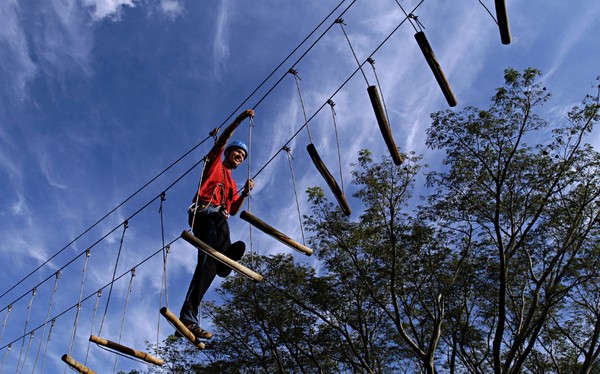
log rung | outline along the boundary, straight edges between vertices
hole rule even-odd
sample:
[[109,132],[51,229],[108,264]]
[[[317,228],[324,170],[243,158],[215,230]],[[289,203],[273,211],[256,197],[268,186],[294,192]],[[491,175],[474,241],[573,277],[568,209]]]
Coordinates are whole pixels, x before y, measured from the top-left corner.
[[307,150],[313,162],[322,176],[326,181],[332,192],[336,198],[340,207],[347,216],[351,215],[351,211],[343,193],[335,180],[325,165],[322,161],[314,145],[311,143],[307,146]]
[[240,218],[248,222],[260,230],[292,248],[301,252],[308,256],[312,255],[313,250],[295,241],[276,229],[259,219],[257,217],[246,211],[242,211],[240,214]]
[[89,339],[92,342],[97,344],[111,349],[126,355],[140,359],[146,362],[160,366],[164,365],[164,360],[155,357],[147,353],[139,351],[123,345],[97,336],[91,335]]
[[453,107],[457,105],[456,99],[441,67],[437,60],[435,55],[423,31],[419,31],[414,35],[417,42],[441,89],[450,107]]
[[369,86],[367,90],[369,95],[370,99],[380,130],[390,154],[393,160],[395,165],[399,165],[403,163],[404,159],[400,154],[395,143],[391,132],[391,128],[383,107],[377,88],[377,86]]
[[176,329],[182,333],[182,335],[196,347],[199,349],[205,349],[205,344],[197,339],[194,335],[168,308],[162,307],[160,310],[161,315],[163,315]]
[[228,266],[232,269],[251,280],[257,282],[261,282],[263,278],[261,275],[244,266],[211,247],[187,231],[183,231],[181,237],[189,243],[191,244],[213,258]]
[[506,45],[511,44],[511,35],[506,6],[505,0],[495,0],[496,16],[501,37],[501,42]]
[[80,363],[67,354],[64,354],[61,358],[61,360],[67,364],[68,366],[77,371],[80,373],[87,374],[96,374],[96,372],[95,371],[90,369],[84,365]]

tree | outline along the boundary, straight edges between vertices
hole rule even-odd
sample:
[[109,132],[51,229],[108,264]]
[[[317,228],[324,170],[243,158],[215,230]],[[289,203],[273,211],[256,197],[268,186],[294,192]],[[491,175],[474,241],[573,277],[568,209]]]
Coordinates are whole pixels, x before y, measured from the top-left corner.
[[[473,286],[453,313],[456,317],[453,342],[465,366],[474,372],[485,372],[490,365],[496,373],[519,373],[525,368],[539,372],[538,362],[532,359],[532,352],[547,351],[547,339],[566,338],[579,355],[586,356],[580,370],[587,373],[598,356],[596,331],[585,332],[598,323],[597,309],[584,300],[598,300],[597,288],[588,287],[598,283],[598,224],[600,197],[600,156],[584,140],[598,120],[598,96],[585,98],[582,107],[575,107],[568,114],[569,123],[564,127],[554,127],[549,142],[529,146],[527,141],[538,141],[549,125],[533,111],[548,100],[550,96],[537,80],[541,72],[529,68],[522,73],[509,68],[505,72],[505,87],[498,89],[489,111],[470,107],[458,113],[447,111],[433,114],[427,142],[430,147],[446,150],[445,162],[449,171],[433,173],[428,177],[430,186],[437,189],[428,208],[432,222],[446,228],[448,234],[470,242],[468,251],[472,263],[482,266]],[[578,316],[570,312],[568,307],[577,306],[591,318],[584,329],[566,330],[555,327],[578,322]],[[554,365],[557,373],[561,365]]]

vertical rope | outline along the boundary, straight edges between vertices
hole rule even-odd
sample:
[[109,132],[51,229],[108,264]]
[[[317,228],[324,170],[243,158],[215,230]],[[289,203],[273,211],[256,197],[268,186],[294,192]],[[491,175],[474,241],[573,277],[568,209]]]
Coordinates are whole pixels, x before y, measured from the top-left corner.
[[[131,275],[127,294],[120,328],[118,339],[118,343],[121,343],[122,338],[122,334],[125,323],[128,306],[129,298],[132,291],[133,281],[133,280],[135,276],[135,268],[131,268]],[[114,364],[113,373],[116,373],[117,363],[119,355],[115,355],[115,359]]]
[[125,233],[128,227],[128,221],[126,220],[123,224],[123,229],[122,236],[120,240],[119,250],[118,251],[113,272],[112,280],[111,281],[108,295],[104,313],[101,322],[98,334],[100,337],[104,323],[107,313],[110,301],[112,291],[114,284],[118,264],[123,244],[124,240]]
[[333,124],[335,133],[337,148],[338,158],[339,164],[340,180],[342,193],[344,194],[344,181],[342,169],[342,164],[339,137],[337,128],[336,115],[335,108],[334,110],[335,102],[332,101],[334,100],[329,99],[326,104],[329,104],[331,108],[333,120]]
[[368,87],[370,85],[366,76],[363,70],[362,65],[359,61],[352,45],[344,27],[344,20],[341,18],[335,19],[335,23],[339,24],[348,43],[355,60],[356,61],[365,81]]
[[[93,316],[91,324],[90,332],[90,336],[93,335],[95,320],[97,315],[97,311],[99,306],[99,301],[102,294],[102,289],[101,289],[97,292],[97,296],[93,312]],[[87,364],[87,361],[89,353],[91,343],[88,339],[86,354],[85,356],[84,365]]]
[[22,339],[22,343],[21,347],[17,364],[17,372],[20,365],[21,360],[24,346],[25,346],[25,337],[27,333],[27,329],[30,316],[31,312],[31,308],[34,298],[35,297],[37,293],[37,289],[33,287],[32,294],[32,295],[27,307],[27,313],[24,330],[24,334]]
[[292,157],[290,148],[284,145],[283,149],[287,154],[292,178],[297,209],[299,222],[303,243],[306,247],[306,243],[305,236],[302,221],[300,208],[297,190],[292,160],[294,158]]
[[56,321],[54,317],[51,322],[51,324],[47,339],[44,350],[44,352],[42,360],[42,364],[41,368],[40,373],[44,373],[45,361],[49,344],[55,324]]
[[164,219],[163,214],[163,202],[166,201],[166,194],[164,191],[161,195],[159,212],[160,216],[161,230],[162,250],[163,258],[163,276],[162,280],[163,290],[160,297],[161,298],[160,303],[161,308],[162,306],[162,301],[163,291],[164,291],[165,302],[165,306],[168,307],[168,300],[167,279],[166,266],[167,260],[167,256],[170,249],[169,245],[165,245]]
[[[162,308],[163,304],[163,294],[164,294],[166,306],[168,308],[167,278],[166,267],[167,257],[167,253],[169,250],[168,246],[165,245],[164,220],[163,213],[163,202],[166,201],[166,194],[163,190],[160,197],[160,205],[159,210],[161,230],[162,249],[163,265],[163,269],[161,283],[161,289],[159,299],[159,308]],[[160,313],[157,316],[157,348],[158,348],[160,332],[160,320],[161,322]]]
[[4,319],[2,325],[2,329],[0,333],[0,341],[1,341],[5,332],[5,330],[10,313],[12,310],[12,304],[9,304],[7,308],[7,311]]
[[[32,330],[29,334],[29,340],[25,353],[23,360],[23,365],[21,368],[20,373],[22,373],[26,363],[27,357],[31,347],[34,336],[34,334],[35,330]],[[33,373],[33,370],[32,371]]]
[[[166,201],[166,193],[162,192],[160,200],[160,205],[159,209],[161,230],[162,249],[163,265],[163,269],[161,283],[161,288],[159,300],[159,308],[162,308],[163,304],[163,295],[164,293],[165,305],[168,309],[168,302],[167,279],[167,257],[170,250],[169,246],[165,244],[164,222],[163,211],[163,202]],[[157,351],[159,346],[160,334],[160,326],[161,318],[160,313],[157,316]]]
[[310,144],[311,143],[313,143],[309,125],[307,117],[303,98],[299,83],[300,78],[299,78],[297,70],[296,70],[292,68],[287,72],[294,76],[301,104],[301,106],[304,118],[304,122],[306,126],[309,137]]
[[4,356],[2,363],[2,365],[0,367],[0,373],[1,373],[4,367],[8,354],[11,350],[12,348],[12,344],[8,344],[7,349]]
[[[251,159],[252,151],[251,153],[252,147],[252,129],[254,126],[254,122],[253,117],[250,117],[249,122],[250,122],[248,139],[249,137],[248,146],[249,148],[247,158],[248,171],[247,180],[249,181],[251,178]],[[255,266],[254,251],[253,245],[252,226],[253,225],[249,224],[249,236],[250,256],[250,260],[253,267]],[[251,195],[249,189],[247,198],[248,198],[247,202],[247,206],[248,212],[251,212]]]
[[88,247],[86,250],[86,255],[82,271],[82,278],[79,297],[77,306],[76,315],[74,321],[68,353],[70,355],[72,354],[78,323],[79,315],[81,311],[81,305],[83,294],[85,280],[87,267],[88,262],[91,255],[91,251]]
[[[170,253],[170,245],[163,246],[163,268],[162,283],[162,287],[163,291],[161,291],[160,302],[161,309],[163,305],[162,302],[162,296],[164,292],[165,300],[165,305],[168,309],[168,303],[167,280],[167,260]],[[157,329],[157,341],[156,350],[158,354],[158,349],[160,341],[160,326],[161,316],[159,312],[158,316]]]
[[42,331],[41,337],[40,338],[40,342],[36,356],[32,370],[32,374],[35,371],[43,343],[44,335],[45,337],[46,326],[47,326],[52,309],[55,295],[56,295],[58,284],[58,282],[60,278],[60,271],[56,271],[56,277],[53,291],[49,305],[48,311],[46,317]]
[[480,0],[479,1],[479,2],[491,17],[496,24],[498,25],[498,20],[497,22],[496,18],[486,5]]

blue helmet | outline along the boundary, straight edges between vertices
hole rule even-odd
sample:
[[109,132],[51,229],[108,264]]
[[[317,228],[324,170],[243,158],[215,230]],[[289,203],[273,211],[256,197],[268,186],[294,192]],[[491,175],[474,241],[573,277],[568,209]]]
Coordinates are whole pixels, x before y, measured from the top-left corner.
[[248,152],[248,148],[245,143],[241,141],[236,140],[231,142],[230,142],[228,146],[225,149],[224,153],[227,158],[228,152],[232,149],[240,149],[244,151],[244,159],[247,158]]

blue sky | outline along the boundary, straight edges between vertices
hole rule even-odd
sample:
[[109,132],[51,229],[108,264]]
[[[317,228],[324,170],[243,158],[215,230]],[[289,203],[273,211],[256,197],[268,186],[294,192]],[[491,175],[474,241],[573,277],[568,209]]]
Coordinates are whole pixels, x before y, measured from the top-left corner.
[[[151,256],[163,247],[159,195],[166,190],[162,213],[165,241],[175,240],[187,226],[185,211],[198,182],[200,166],[185,174],[210,148],[209,132],[242,108],[255,107],[256,115],[251,132],[246,120],[234,137],[251,143],[250,175],[261,169],[251,201],[250,212],[301,242],[291,175],[286,154],[278,151],[289,141],[302,213],[308,214],[304,191],[309,186],[323,186],[331,202],[335,200],[313,167],[305,149],[309,139],[306,129],[292,137],[305,122],[294,78],[285,72],[292,67],[297,70],[307,116],[315,118],[309,124],[313,142],[334,176],[339,176],[336,140],[330,108],[318,109],[342,86],[334,97],[346,196],[351,196],[350,171],[360,148],[370,148],[377,158],[387,151],[375,121],[361,73],[344,83],[357,66],[339,24],[324,32],[343,11],[344,26],[359,60],[364,62],[405,18],[396,0],[344,2],[317,31],[244,105],[243,101],[342,0],[265,1],[101,0],[3,0],[0,4],[0,190],[0,257],[5,268],[0,273],[0,318],[3,323],[0,358],[11,373],[18,365],[39,372],[47,342],[45,372],[64,370],[59,357],[69,349],[75,317],[74,304],[110,282],[120,247],[117,275],[127,274],[116,282],[107,308],[107,288],[100,301],[94,328],[95,335],[104,315],[102,336],[143,350],[145,340],[156,341],[172,331],[158,316],[163,270],[162,255]],[[554,95],[542,113],[554,123],[562,122],[568,108],[594,89],[594,79],[600,72],[600,4],[596,1],[507,1],[513,43],[503,46],[495,23],[479,1],[446,2],[425,0],[415,12],[458,100],[458,110],[468,105],[487,106],[507,67],[542,69],[544,83]],[[406,21],[373,55],[396,144],[404,152],[422,154],[432,170],[438,168],[441,154],[427,150],[424,143],[429,114],[448,107],[414,39],[415,29]],[[195,251],[181,239],[172,245],[167,264],[169,307],[177,313],[195,263]],[[92,325],[95,296],[83,303],[72,355],[83,362]],[[255,229],[251,231],[253,251],[263,254],[292,251]],[[91,346],[88,366],[113,368],[114,355]],[[231,220],[232,239],[249,241],[250,226],[236,217]],[[127,271],[148,257],[136,270],[121,335],[120,331],[130,277]],[[37,329],[30,340],[29,331],[62,312],[48,341],[50,327]],[[246,163],[234,174],[240,186],[249,174]],[[118,370],[129,370],[140,365],[119,357]],[[399,2],[408,12],[420,2],[413,0]],[[598,150],[600,133],[597,128],[589,140]],[[364,71],[371,85],[376,81],[368,63]],[[191,149],[191,153],[155,179],[157,175]],[[132,217],[120,246],[123,221]],[[355,213],[361,209],[356,201],[348,199]],[[301,254],[294,254],[298,261],[314,261]],[[80,254],[91,246],[89,262]],[[493,0],[482,1],[494,13]],[[58,283],[52,274],[62,268]],[[113,213],[86,231],[117,206]],[[31,272],[53,256],[39,271]],[[207,298],[218,302],[212,291]]]

